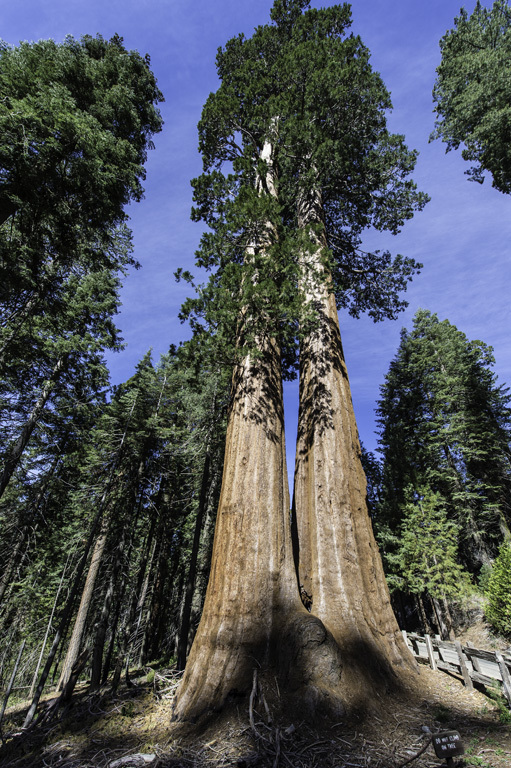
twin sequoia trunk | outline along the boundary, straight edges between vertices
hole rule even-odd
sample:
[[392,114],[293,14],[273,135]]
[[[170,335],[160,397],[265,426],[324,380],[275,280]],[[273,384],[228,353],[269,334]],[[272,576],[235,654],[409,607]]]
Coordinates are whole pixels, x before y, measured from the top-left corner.
[[[309,699],[315,702],[328,696],[340,678],[340,659],[335,644],[319,621],[307,613],[300,601],[292,555],[289,504],[285,454],[280,354],[273,342],[262,344],[262,356],[256,359],[246,358],[235,372],[232,403],[227,435],[223,480],[214,541],[211,572],[202,616],[179,691],[175,714],[178,719],[193,719],[206,710],[221,707],[229,693],[243,692],[250,686],[254,668],[272,667],[284,684],[292,689],[308,688]],[[318,649],[317,655],[309,658],[313,649]]]
[[303,341],[300,352],[300,401],[294,487],[294,511],[297,529],[297,558],[300,584],[312,601],[311,610],[327,627],[337,642],[347,669],[348,698],[360,695],[366,676],[373,686],[380,678],[387,682],[393,667],[413,667],[414,663],[399,630],[393,613],[381,563],[366,505],[366,482],[360,459],[360,447],[341,340],[335,299],[328,286],[321,258],[322,246],[326,245],[316,233],[322,222],[320,195],[313,191],[307,199],[302,199],[299,211],[299,224],[304,228],[313,225],[308,235],[318,248],[306,257],[304,268],[304,288],[307,300],[312,302],[319,314],[318,327]]
[[[192,720],[208,709],[218,709],[230,694],[249,689],[254,668],[270,674],[304,717],[320,708],[338,716],[344,705],[361,707],[373,696],[379,680],[384,690],[394,678],[393,665],[414,666],[395,621],[365,503],[365,481],[360,462],[360,452],[334,300],[323,280],[311,280],[308,298],[320,309],[320,327],[302,344],[299,431],[295,486],[299,566],[293,559],[285,454],[280,350],[271,338],[260,339],[260,357],[245,359],[235,372],[226,446],[223,481],[214,542],[211,571],[202,617],[177,696],[175,718]],[[301,207],[301,226],[321,223],[321,200],[313,194]],[[321,270],[321,244],[318,239],[316,253],[305,258],[304,275]],[[312,596],[312,614],[301,603],[297,569],[302,587]],[[270,178],[266,188],[274,193]]]

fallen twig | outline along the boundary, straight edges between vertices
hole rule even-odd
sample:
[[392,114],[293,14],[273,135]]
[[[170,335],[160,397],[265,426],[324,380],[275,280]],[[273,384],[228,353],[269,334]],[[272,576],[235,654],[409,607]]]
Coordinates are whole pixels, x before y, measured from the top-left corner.
[[432,742],[432,735],[427,740],[424,746],[415,754],[404,762],[395,768],[402,768],[422,755],[430,745]]

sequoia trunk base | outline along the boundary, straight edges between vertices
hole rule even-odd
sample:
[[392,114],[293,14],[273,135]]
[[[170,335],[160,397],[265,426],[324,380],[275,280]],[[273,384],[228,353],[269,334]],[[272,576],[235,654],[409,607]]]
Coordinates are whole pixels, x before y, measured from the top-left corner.
[[285,686],[295,689],[307,686],[311,702],[330,698],[341,677],[341,660],[335,642],[318,619],[309,615],[301,603],[292,555],[289,501],[285,455],[281,375],[279,350],[273,342],[262,342],[263,355],[255,360],[248,358],[238,367],[233,380],[233,394],[226,445],[223,481],[214,542],[211,572],[202,617],[178,693],[174,718],[192,720],[206,711],[220,708],[230,695],[251,690],[253,670],[271,668]]

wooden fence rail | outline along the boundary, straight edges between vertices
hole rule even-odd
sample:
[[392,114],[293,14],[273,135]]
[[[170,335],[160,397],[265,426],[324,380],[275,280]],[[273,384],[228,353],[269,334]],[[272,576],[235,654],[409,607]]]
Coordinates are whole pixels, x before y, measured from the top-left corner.
[[421,636],[415,633],[408,633],[403,630],[404,639],[415,658],[429,663],[431,669],[449,672],[461,676],[467,689],[473,689],[473,681],[488,687],[494,686],[496,681],[501,684],[503,693],[511,710],[511,656],[508,652],[488,651],[476,649],[470,643],[464,646],[458,641],[453,642],[443,641],[437,636],[433,638],[429,635]]

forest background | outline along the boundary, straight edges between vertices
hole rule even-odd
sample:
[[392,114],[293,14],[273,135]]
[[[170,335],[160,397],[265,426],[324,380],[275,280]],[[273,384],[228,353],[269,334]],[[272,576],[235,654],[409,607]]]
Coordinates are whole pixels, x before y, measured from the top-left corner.
[[[405,295],[410,307],[395,320],[376,324],[364,315],[358,320],[341,313],[341,329],[360,436],[367,450],[375,450],[374,410],[383,378],[398,347],[400,328],[412,326],[412,317],[420,306],[457,326],[470,339],[480,339],[494,347],[499,383],[511,382],[511,357],[509,289],[511,269],[508,253],[511,231],[508,197],[491,188],[491,178],[482,185],[468,182],[465,172],[468,166],[457,152],[445,153],[445,144],[428,141],[435,121],[431,93],[440,56],[438,41],[452,25],[461,5],[457,0],[434,0],[427,4],[413,0],[356,0],[352,5],[354,34],[359,34],[371,52],[371,61],[391,93],[394,109],[389,118],[389,130],[405,134],[407,145],[420,151],[414,176],[419,188],[431,195],[431,202],[396,237],[376,232],[365,239],[366,248],[388,249],[425,264],[421,274],[414,279]],[[189,220],[192,197],[190,180],[201,172],[201,159],[198,153],[196,125],[208,94],[219,86],[214,63],[217,48],[242,31],[249,36],[256,25],[267,22],[270,3],[265,0],[221,0],[213,3],[202,0],[132,0],[101,2],[97,0],[20,0],[2,7],[0,36],[9,44],[51,38],[60,43],[67,35],[100,34],[107,39],[118,32],[127,48],[148,54],[165,101],[160,107],[165,125],[148,157],[144,200],[129,207],[136,257],[143,269],[129,274],[122,290],[122,308],[117,320],[127,347],[120,353],[108,353],[107,358],[113,384],[127,380],[146,351],[152,347],[155,361],[170,347],[189,336],[189,330],[178,321],[178,310],[191,288],[174,280],[175,269],[185,266],[200,278],[192,260],[200,239],[202,226]],[[285,384],[287,467],[294,468],[298,382]]]

